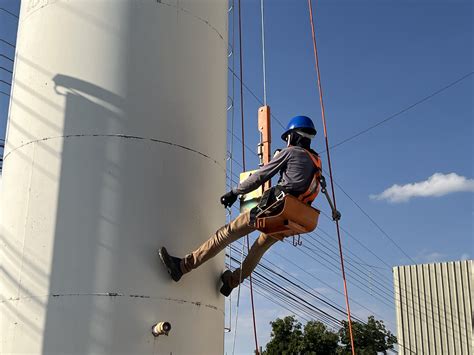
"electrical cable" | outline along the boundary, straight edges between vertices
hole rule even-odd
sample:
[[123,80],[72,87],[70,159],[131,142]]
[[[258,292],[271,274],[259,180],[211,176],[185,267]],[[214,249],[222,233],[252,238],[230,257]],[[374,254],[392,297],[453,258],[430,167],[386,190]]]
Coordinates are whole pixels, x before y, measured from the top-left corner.
[[[393,301],[392,300],[391,297],[383,296],[382,297],[390,302],[390,303],[386,303],[391,309],[393,308],[393,304],[389,304]],[[362,291],[367,292],[364,286],[366,285],[362,282],[361,283],[362,287],[359,287]],[[428,317],[430,316],[424,312],[423,311],[422,313],[420,309],[420,315],[421,313],[424,315]],[[415,309],[413,312],[410,312],[410,310],[406,310],[414,316],[416,316],[414,313]],[[301,251],[305,254],[307,253],[305,251],[300,248],[297,249]],[[328,269],[336,274],[338,274],[331,269],[332,268],[328,268]],[[434,325],[435,328],[440,329],[439,326],[436,326]],[[321,264],[326,267],[327,267],[327,265],[322,263]],[[314,259],[318,262],[319,262],[319,259]],[[337,268],[337,264],[333,267]],[[384,303],[383,300],[379,300]],[[355,286],[357,287],[356,283]],[[372,297],[374,296],[372,295],[371,295]]]
[[323,310],[302,297],[295,291],[292,291],[269,277],[264,275],[259,269],[254,271],[257,280],[265,282],[273,288],[280,296],[284,297],[312,310],[315,316],[322,320],[333,322],[336,324],[340,324],[340,320],[332,316]]
[[[260,101],[257,96],[253,94],[253,91],[252,94],[260,103]],[[231,71],[234,77],[236,77],[235,73],[232,71]],[[247,88],[246,89],[250,91],[250,90],[245,84],[243,85]],[[371,219],[369,215],[367,214],[366,216],[370,219]],[[351,198],[352,201],[357,205],[353,199]],[[355,237],[351,236],[353,238],[358,241]],[[386,265],[389,267],[391,267],[388,264]],[[379,226],[377,227],[381,229],[381,227]],[[375,222],[375,223],[377,222],[373,221],[371,222]],[[278,120],[277,121],[281,124]],[[379,257],[376,255],[375,255],[375,256]],[[411,108],[414,106],[410,107]],[[340,187],[339,184],[338,186]],[[347,196],[349,197],[348,194]],[[462,77],[461,79],[463,79]],[[446,87],[445,89],[447,89]],[[360,207],[359,205],[358,207]]]
[[0,69],[5,71],[11,74],[13,74],[13,71],[10,70],[1,66],[0,65]]
[[[370,296],[375,298],[386,305],[392,308],[393,306],[393,300],[391,296],[392,289],[387,287],[376,279],[373,279],[371,282],[375,284],[380,284],[384,289],[388,291],[388,293],[377,286],[376,288],[385,294],[385,295],[381,294],[378,292],[376,292],[378,296],[379,297],[375,297],[375,295],[368,292],[365,286],[364,280],[370,282],[370,280],[365,280],[361,279],[360,283],[362,287],[358,286],[358,285],[351,282],[354,286],[360,289],[365,293],[366,293]],[[365,273],[358,267],[354,267],[357,269],[362,272],[358,273],[356,271],[357,279],[360,278],[360,274],[365,275],[366,271]],[[319,251],[324,253],[325,255],[330,257],[332,260],[336,260],[332,257],[328,253],[323,251],[319,248],[318,249]],[[313,235],[321,237],[318,233],[314,232],[312,232],[307,234],[308,236]],[[317,228],[330,237],[332,237],[326,232],[320,227],[320,226]],[[332,221],[332,220],[328,215],[324,214],[327,219]],[[326,262],[331,263],[324,256],[323,258]],[[326,263],[321,265],[327,267]],[[370,273],[374,271],[368,270],[369,274]],[[387,264],[387,265],[391,271],[391,267]],[[363,260],[359,257],[356,257],[360,260]],[[314,240],[316,241],[319,239],[315,238]],[[370,249],[366,248],[370,253]],[[427,317],[429,317],[429,315],[425,313]],[[335,272],[331,269],[328,269],[333,272]],[[395,290],[395,294],[397,294],[397,291]],[[324,247],[329,250],[325,245]],[[351,237],[356,239],[357,240],[354,236]],[[356,256],[354,253],[350,253],[352,254]],[[352,263],[348,264],[352,266]],[[351,276],[352,274],[352,268],[351,270]],[[387,279],[389,283],[391,281]],[[382,296],[382,299],[378,298]],[[377,255],[373,253],[376,257]],[[425,303],[426,301],[426,296],[425,298]],[[342,227],[340,228],[344,230]]]
[[[279,299],[278,301],[271,299],[273,298],[266,297],[266,299],[271,301],[294,313],[298,313],[296,309],[307,313],[312,310],[318,312],[318,313],[312,315],[313,318],[318,320],[332,328],[337,329],[334,325],[340,326],[339,322],[330,316],[321,318],[321,313],[319,313],[321,309],[305,300],[301,304],[301,299],[295,299],[295,294],[299,292],[295,290],[292,291],[288,288],[283,286],[281,280],[277,280],[269,275],[262,280],[258,279],[266,272],[259,271],[262,265],[269,271],[274,271],[269,267],[264,265],[264,263],[259,263],[258,270],[256,270],[256,276],[254,279],[255,285],[262,288],[267,294],[267,296],[271,296]],[[414,352],[407,347],[401,344],[397,344],[410,352]],[[366,324],[364,321],[356,319],[360,324]],[[389,349],[393,352],[398,353],[393,349]],[[256,293],[261,294],[257,288]],[[290,309],[287,307],[293,307]]]
[[11,87],[11,83],[8,82],[2,79],[0,79],[0,83],[1,82]]
[[11,43],[10,42],[5,40],[1,38],[0,37],[0,42],[2,42],[12,47],[13,48],[15,48],[15,45]]
[[14,60],[9,57],[5,55],[0,53],[0,57],[4,58],[12,62],[14,62]]
[[[474,74],[474,72],[470,72],[460,78],[429,95],[409,106],[401,110],[396,114],[389,117],[381,121],[372,127],[372,125],[369,130],[374,128],[387,121],[409,110],[433,97],[446,90],[452,87],[456,84]],[[258,103],[263,104],[262,100],[244,83],[243,84],[244,87]],[[349,138],[334,145],[330,147],[331,149],[342,144],[350,140],[355,137],[365,133],[368,130],[366,129]],[[358,205],[354,199],[344,190],[343,192],[360,210],[360,205]],[[285,127],[278,118],[272,113],[271,116],[283,129]],[[378,225],[372,217],[365,212],[364,214],[367,216],[376,227],[381,229],[380,225]],[[361,244],[362,243],[342,228],[341,230],[345,231],[349,236],[366,249],[369,250],[369,249]],[[409,255],[397,244],[397,249],[400,249],[405,256]],[[383,260],[374,254],[377,258],[389,267],[392,267]],[[234,77],[236,77],[240,82],[240,80],[234,71],[229,68]],[[334,181],[336,185],[343,190],[340,184],[339,185],[335,179]],[[388,239],[391,239],[391,242],[396,244],[392,238],[388,237]],[[385,235],[386,232],[381,232]],[[412,260],[412,257],[407,256]],[[322,151],[326,153],[326,150]],[[370,251],[372,254],[374,253]]]
[[2,7],[0,7],[0,10],[3,11],[8,14],[18,19],[19,17],[13,13],[6,9]]
[[452,87],[458,83],[466,79],[474,74],[472,71],[463,76],[448,84],[408,106],[370,126],[353,135],[346,138],[335,144],[329,147],[333,149],[354,139],[362,135],[383,124],[397,117],[430,99],[435,96]]

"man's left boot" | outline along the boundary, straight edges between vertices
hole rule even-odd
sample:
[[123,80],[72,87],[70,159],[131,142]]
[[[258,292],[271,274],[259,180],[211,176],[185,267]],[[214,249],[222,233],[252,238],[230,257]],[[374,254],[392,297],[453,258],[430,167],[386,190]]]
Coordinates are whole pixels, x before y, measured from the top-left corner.
[[158,251],[159,256],[162,262],[166,268],[169,274],[174,281],[177,282],[179,281],[183,274],[180,264],[181,264],[181,259],[173,256],[169,255],[165,247],[161,247]]
[[228,297],[232,291],[233,289],[232,284],[231,286],[232,271],[228,270],[226,270],[221,276],[221,280],[223,284],[221,288],[220,289],[220,293],[226,297]]

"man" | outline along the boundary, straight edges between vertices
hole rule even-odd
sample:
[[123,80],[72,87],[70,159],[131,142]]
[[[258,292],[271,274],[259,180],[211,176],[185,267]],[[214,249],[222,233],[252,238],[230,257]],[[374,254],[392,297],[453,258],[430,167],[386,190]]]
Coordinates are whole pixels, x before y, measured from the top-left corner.
[[[309,204],[313,201],[319,190],[319,183],[324,181],[321,174],[321,164],[318,154],[310,148],[311,140],[317,133],[312,120],[305,116],[296,116],[290,120],[286,130],[281,137],[288,146],[282,150],[267,164],[263,166],[236,187],[221,197],[221,203],[226,207],[230,207],[237,199],[239,195],[248,193],[261,186],[279,172],[280,178],[273,191],[283,192],[297,197]],[[241,214],[228,224],[217,230],[210,238],[194,251],[181,259],[170,255],[163,246],[159,251],[159,256],[174,281],[179,281],[183,274],[188,273],[216,255],[232,242],[256,230],[252,222],[252,210]],[[250,275],[268,248],[276,242],[283,239],[284,235],[269,236],[262,233],[254,243],[240,268],[233,271],[227,270],[222,274],[221,279],[223,284],[220,291],[224,296],[228,296],[234,288]],[[340,219],[340,213],[334,209],[332,219]]]

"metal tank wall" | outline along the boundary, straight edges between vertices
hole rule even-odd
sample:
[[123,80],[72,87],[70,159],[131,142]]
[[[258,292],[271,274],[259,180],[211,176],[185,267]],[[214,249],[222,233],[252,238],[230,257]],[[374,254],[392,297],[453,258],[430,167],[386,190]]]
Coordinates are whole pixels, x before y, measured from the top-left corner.
[[[21,7],[13,86],[3,172],[1,231],[1,353],[86,354],[223,354],[224,299],[218,292],[218,278],[224,266],[222,255],[210,261],[175,285],[157,259],[156,249],[165,244],[171,253],[182,255],[200,244],[225,221],[225,214],[217,199],[225,190],[227,66],[227,1],[221,0],[113,0],[24,0]],[[168,336],[152,337],[151,326],[158,321],[169,321],[173,328]]]

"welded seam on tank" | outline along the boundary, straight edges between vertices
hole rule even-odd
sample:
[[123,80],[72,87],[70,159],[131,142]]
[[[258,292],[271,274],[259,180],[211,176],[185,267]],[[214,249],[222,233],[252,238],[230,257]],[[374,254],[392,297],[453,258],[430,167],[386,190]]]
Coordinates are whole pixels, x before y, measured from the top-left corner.
[[125,294],[117,292],[106,292],[102,293],[69,293],[61,294],[55,293],[43,296],[32,296],[16,297],[3,300],[0,303],[5,303],[11,301],[17,301],[24,300],[37,299],[43,297],[51,297],[55,298],[60,297],[70,297],[87,296],[110,297],[140,298],[144,299],[157,300],[168,301],[183,304],[188,304],[193,305],[197,307],[203,307],[207,308],[224,313],[224,309],[219,309],[218,307],[211,304],[204,304],[199,301],[192,301],[181,299],[165,297],[159,297],[146,295],[134,294]]
[[219,32],[217,28],[212,25],[209,21],[199,16],[194,14],[190,11],[178,5],[171,4],[166,2],[162,0],[156,0],[157,3],[163,5],[175,8],[179,11],[183,12],[204,23],[216,33],[223,41],[224,39],[223,35]]
[[[21,263],[18,282],[18,299],[21,295],[22,281],[24,267],[26,240],[26,231],[28,223],[29,213],[30,201],[30,197],[31,193],[28,193],[27,198],[26,206],[25,221],[23,229],[22,249],[21,256]],[[31,185],[34,167],[36,148],[37,147],[33,146],[33,155],[31,161],[31,168],[29,176],[28,186],[28,190],[31,191]]]
[[47,137],[31,141],[14,148],[7,153],[4,157],[4,161],[15,151],[31,144],[50,140],[57,139],[88,137],[115,138],[132,139],[164,144],[179,148],[195,153],[212,161],[220,167],[225,173],[226,168],[215,159],[208,155],[192,148],[179,144],[175,143],[154,138],[150,138],[132,135],[120,134],[70,134],[61,136]]
[[[171,4],[166,2],[162,0],[156,0],[156,3],[162,5],[177,9],[177,10],[189,15],[205,24],[211,29],[223,40],[225,40],[223,36],[216,27],[212,25],[209,21],[199,16],[194,14],[190,11],[178,5]],[[34,7],[30,8],[26,14],[22,16],[21,21],[23,22],[31,15],[37,11],[43,9],[48,6],[55,4],[59,0],[51,0],[39,5],[35,9]]]

